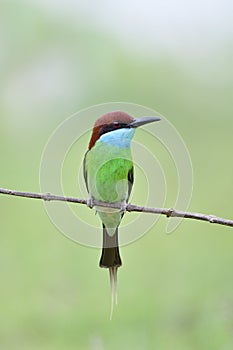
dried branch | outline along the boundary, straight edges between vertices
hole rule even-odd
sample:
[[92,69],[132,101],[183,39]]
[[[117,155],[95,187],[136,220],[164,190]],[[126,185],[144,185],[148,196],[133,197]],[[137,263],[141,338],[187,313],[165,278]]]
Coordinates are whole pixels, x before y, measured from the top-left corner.
[[[180,211],[172,208],[168,209],[164,208],[156,208],[139,206],[131,204],[127,204],[126,211],[131,212],[141,212],[146,213],[166,215],[168,217],[180,217],[198,220],[205,221],[212,223],[229,226],[233,227],[233,220],[223,218],[212,215],[208,215],[200,213]],[[0,188],[0,194],[10,195],[15,196],[29,198],[38,199],[46,201],[61,201],[66,202],[77,203],[87,205],[87,200],[73,197],[65,197],[56,195],[49,193],[37,193],[25,192],[13,190],[8,189]],[[121,209],[119,204],[94,201],[94,204],[100,206]]]

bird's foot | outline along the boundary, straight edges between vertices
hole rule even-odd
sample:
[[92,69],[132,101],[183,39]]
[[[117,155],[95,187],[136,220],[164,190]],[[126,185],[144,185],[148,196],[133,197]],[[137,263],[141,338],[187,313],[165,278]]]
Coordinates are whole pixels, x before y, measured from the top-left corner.
[[90,197],[87,199],[87,205],[91,210],[94,206],[94,198],[92,196],[88,196]]
[[120,211],[123,215],[126,211],[127,207],[127,205],[128,205],[125,199],[121,204]]

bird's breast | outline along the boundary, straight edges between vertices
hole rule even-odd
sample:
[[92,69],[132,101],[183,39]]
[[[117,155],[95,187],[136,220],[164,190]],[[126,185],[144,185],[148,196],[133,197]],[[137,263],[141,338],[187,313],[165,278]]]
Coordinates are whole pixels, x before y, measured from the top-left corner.
[[92,196],[97,200],[109,202],[121,202],[127,199],[128,195],[128,174],[133,165],[130,148],[121,148],[115,145],[107,144],[99,140],[94,147],[89,151],[86,158],[87,178],[89,191]]

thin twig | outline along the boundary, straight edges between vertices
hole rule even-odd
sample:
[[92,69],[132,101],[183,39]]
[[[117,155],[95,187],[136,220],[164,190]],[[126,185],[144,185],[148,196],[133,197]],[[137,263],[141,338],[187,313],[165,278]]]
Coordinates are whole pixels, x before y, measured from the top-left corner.
[[[212,215],[208,215],[200,213],[180,211],[172,208],[169,209],[165,208],[158,208],[138,206],[132,204],[128,204],[125,211],[132,212],[141,212],[146,213],[166,215],[168,217],[180,217],[198,220],[205,221],[212,223],[233,227],[233,220],[223,218]],[[68,197],[60,196],[49,193],[37,193],[25,192],[13,190],[8,189],[0,188],[0,194],[10,195],[15,196],[29,198],[38,199],[46,201],[59,201],[75,203],[83,204],[87,205],[87,200],[73,197]],[[94,201],[94,205],[105,207],[121,209],[120,204]]]

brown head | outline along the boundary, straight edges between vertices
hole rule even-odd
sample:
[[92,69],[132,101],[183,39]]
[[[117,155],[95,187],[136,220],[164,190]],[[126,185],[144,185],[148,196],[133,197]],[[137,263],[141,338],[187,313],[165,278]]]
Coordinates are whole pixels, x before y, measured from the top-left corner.
[[123,128],[136,128],[142,125],[160,120],[160,118],[158,117],[145,117],[137,119],[134,118],[125,112],[121,111],[114,111],[105,114],[98,118],[95,123],[94,126],[91,138],[89,144],[89,150],[94,146],[96,142],[101,136],[102,135],[108,132]]
[[94,125],[92,134],[89,145],[89,151],[95,144],[95,143],[100,137],[104,133],[119,129],[120,128],[127,127],[130,123],[134,121],[134,118],[128,114],[124,112],[120,111],[112,111],[114,112],[110,112],[103,115],[97,119]]

